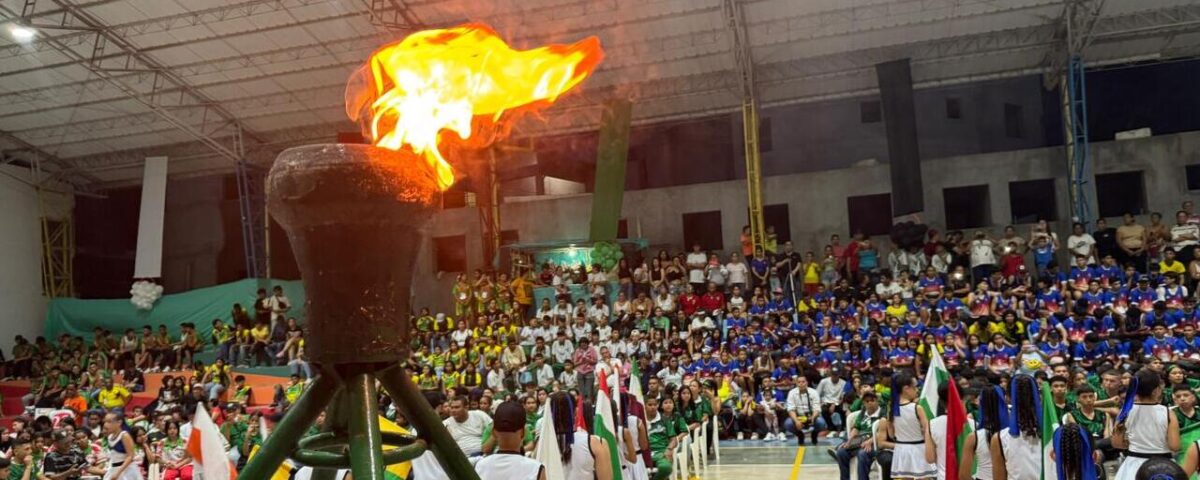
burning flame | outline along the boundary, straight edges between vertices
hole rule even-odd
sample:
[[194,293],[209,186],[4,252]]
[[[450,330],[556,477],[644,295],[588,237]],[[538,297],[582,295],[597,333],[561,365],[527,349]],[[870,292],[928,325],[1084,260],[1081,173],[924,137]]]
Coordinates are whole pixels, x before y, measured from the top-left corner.
[[348,83],[346,95],[347,114],[363,126],[364,132],[376,146],[394,150],[410,149],[435,168],[439,187],[444,191],[454,183],[454,170],[446,158],[446,147],[456,143],[471,148],[481,148],[507,133],[515,115],[504,115],[509,112],[533,111],[549,105],[592,73],[604,55],[597,37],[589,37],[571,45],[553,45],[522,51],[512,49],[488,26],[476,22],[452,28],[422,31],[378,49]]

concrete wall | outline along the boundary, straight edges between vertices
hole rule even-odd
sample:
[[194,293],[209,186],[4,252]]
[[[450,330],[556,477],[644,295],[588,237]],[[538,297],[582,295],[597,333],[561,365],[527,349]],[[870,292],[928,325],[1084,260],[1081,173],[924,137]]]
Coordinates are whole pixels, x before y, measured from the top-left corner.
[[71,196],[46,193],[44,205],[39,206],[38,196],[34,188],[20,179],[30,179],[29,171],[12,165],[2,165],[0,169],[0,253],[0,292],[0,330],[0,347],[10,360],[13,340],[16,335],[22,335],[31,340],[42,333],[47,301],[43,295],[41,279],[42,248],[40,215],[43,210],[48,217],[63,218],[70,216]]
[[[928,159],[1035,148],[1046,145],[1043,123],[1042,88],[1040,77],[1032,76],[939,88],[915,90],[914,95],[921,159]],[[888,161],[885,123],[861,123],[860,104],[865,101],[879,101],[877,96],[763,109],[761,116],[770,120],[773,148],[761,157],[765,176],[845,168],[867,159],[875,159],[882,164]],[[1022,137],[1008,138],[1005,127],[1005,104],[1019,105],[1021,109]],[[737,177],[744,178],[744,154],[739,140],[734,148]],[[946,116],[947,98],[958,99],[962,118],[952,119]],[[740,115],[735,115],[733,139],[742,139]]]
[[[987,184],[992,230],[996,233],[1012,219],[1008,183],[1017,180],[1054,179],[1058,219],[1056,231],[1067,234],[1069,213],[1065,158],[1062,148],[1044,148],[942,158],[922,162],[926,211],[917,219],[932,226],[944,228],[943,188]],[[824,245],[832,233],[849,234],[846,197],[890,192],[889,165],[879,164],[808,173],[764,177],[764,204],[788,204],[792,237],[799,249],[817,249]],[[737,249],[741,227],[746,223],[745,183],[740,180],[632,191],[625,193],[623,210],[631,236],[640,236],[678,252],[683,246],[681,213],[719,210],[722,214],[722,235],[726,251]],[[1200,162],[1200,131],[1152,138],[1093,144],[1092,149],[1096,174],[1142,170],[1150,211],[1166,212],[1168,218],[1184,199],[1198,197],[1187,189],[1183,166]],[[510,199],[500,208],[504,230],[518,230],[522,243],[568,238],[587,238],[591,195],[576,195],[550,198]],[[442,211],[429,225],[428,237],[466,235],[469,270],[483,266],[477,214],[472,207]],[[418,276],[414,292],[417,304],[445,308],[453,275],[435,276],[432,242],[426,242],[419,255]],[[1027,225],[1018,225],[1019,230],[1027,233]]]

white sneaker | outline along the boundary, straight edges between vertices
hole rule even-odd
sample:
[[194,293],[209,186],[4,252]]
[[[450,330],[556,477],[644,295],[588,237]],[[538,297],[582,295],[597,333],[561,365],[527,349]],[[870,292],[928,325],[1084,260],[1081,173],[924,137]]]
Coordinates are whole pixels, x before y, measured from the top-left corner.
[[778,441],[784,442],[782,441],[787,441],[787,434],[783,433],[778,433],[776,439]]
[[759,440],[759,437],[757,433],[753,433],[755,434],[752,434],[750,440],[754,441],[755,440]]
[[762,440],[766,441],[770,441],[774,440],[774,435],[771,433],[766,433],[762,438]]
[[738,441],[744,440],[744,436],[743,432],[738,432],[736,437]]

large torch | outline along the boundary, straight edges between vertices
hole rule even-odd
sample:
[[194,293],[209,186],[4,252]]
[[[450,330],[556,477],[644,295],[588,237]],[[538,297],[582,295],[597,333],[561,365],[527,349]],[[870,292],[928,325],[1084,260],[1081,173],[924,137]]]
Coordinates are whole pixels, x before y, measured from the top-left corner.
[[[351,78],[347,91],[347,110],[375,145],[314,145],[290,149],[279,155],[268,177],[270,211],[288,233],[305,284],[308,307],[306,352],[320,372],[268,437],[261,451],[248,463],[241,476],[253,480],[270,478],[286,457],[324,472],[348,467],[356,480],[383,480],[385,466],[408,461],[432,449],[448,476],[456,480],[477,478],[472,467],[405,370],[409,354],[409,294],[423,227],[438,209],[438,194],[454,184],[456,152],[484,148],[506,134],[518,114],[546,106],[589,76],[603,55],[594,36],[571,45],[554,45],[526,51],[511,50],[490,28],[477,23],[448,29],[418,32],[374,52],[368,63]],[[378,380],[420,435],[380,434],[376,384]],[[327,413],[325,432],[304,438],[304,434],[323,411]]]

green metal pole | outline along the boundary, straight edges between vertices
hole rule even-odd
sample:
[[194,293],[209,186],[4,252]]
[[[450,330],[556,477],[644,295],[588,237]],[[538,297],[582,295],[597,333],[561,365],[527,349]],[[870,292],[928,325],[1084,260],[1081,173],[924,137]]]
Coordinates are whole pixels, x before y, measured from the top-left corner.
[[315,421],[338,389],[338,376],[323,371],[301,395],[266,439],[261,449],[247,464],[239,476],[248,479],[266,479],[271,477],[295,447],[300,439]]
[[448,477],[455,480],[478,480],[479,478],[473,467],[444,426],[440,417],[430,406],[425,398],[401,366],[396,366],[379,372],[379,378],[387,392],[422,438],[426,440]]
[[382,456],[383,443],[381,435],[375,378],[369,373],[357,373],[348,378],[345,385],[351,411],[349,421],[349,439],[351,472],[355,480],[383,480],[385,467]]

